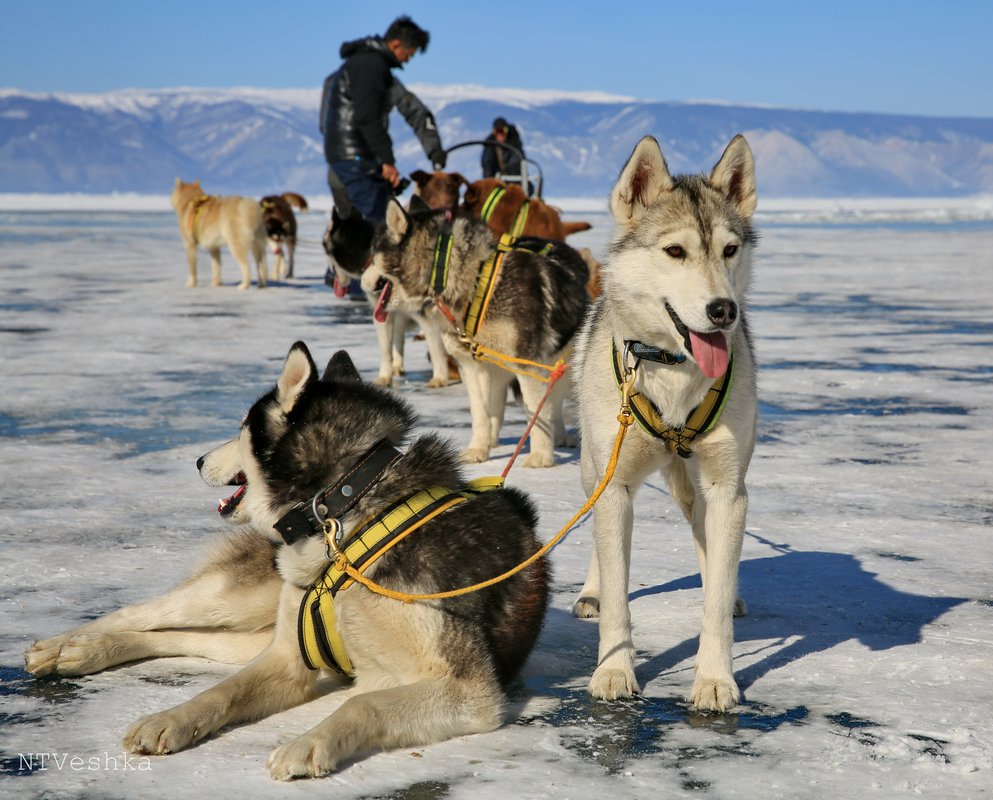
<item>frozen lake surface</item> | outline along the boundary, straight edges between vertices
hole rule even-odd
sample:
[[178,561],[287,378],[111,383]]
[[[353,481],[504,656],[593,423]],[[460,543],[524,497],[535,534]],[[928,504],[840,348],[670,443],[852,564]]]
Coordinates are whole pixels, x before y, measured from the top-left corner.
[[[207,256],[200,254],[201,289],[185,289],[186,264],[173,215],[155,202],[48,204],[0,197],[0,760],[0,796],[22,798],[170,798],[188,796],[387,798],[791,798],[893,797],[978,798],[993,796],[993,468],[993,214],[989,200],[938,203],[761,203],[750,322],[760,362],[760,440],[749,476],[750,506],[740,585],[751,615],[736,621],[735,668],[746,701],[734,714],[697,715],[686,704],[703,603],[689,528],[656,477],[638,495],[630,592],[642,696],[631,702],[593,702],[585,690],[596,659],[597,628],[568,611],[584,578],[592,537],[588,520],[554,550],[555,592],[542,637],[512,695],[508,723],[495,733],[369,756],[318,783],[275,784],[264,767],[269,752],[326,716],[342,701],[334,694],[258,723],[233,729],[185,753],[145,760],[123,755],[120,738],[136,717],[180,703],[235,669],[195,659],[152,660],[80,679],[36,680],[22,670],[22,653],[31,642],[170,588],[189,572],[204,543],[224,531],[213,490],[196,475],[195,458],[233,434],[250,402],[273,384],[292,341],[306,340],[319,363],[345,347],[368,378],[376,374],[378,359],[368,307],[335,298],[323,285],[322,212],[303,215],[296,279],[264,290],[236,291],[238,269],[225,253],[222,288],[209,288]],[[430,371],[423,342],[409,342],[407,379],[397,387],[419,410],[423,427],[469,442],[468,400],[461,386],[427,390]],[[516,467],[509,480],[534,494],[547,540],[582,503],[576,451],[560,450],[561,465],[537,472]],[[513,405],[495,459],[470,470],[479,475],[500,473],[526,420]],[[601,203],[568,215],[593,221],[594,229],[569,240],[602,253],[610,228]]]

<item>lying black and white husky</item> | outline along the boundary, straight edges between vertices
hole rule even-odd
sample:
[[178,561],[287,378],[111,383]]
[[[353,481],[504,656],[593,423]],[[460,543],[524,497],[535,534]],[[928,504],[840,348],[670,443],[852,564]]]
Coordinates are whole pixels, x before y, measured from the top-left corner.
[[[564,243],[527,237],[499,246],[492,238],[488,226],[481,221],[429,208],[414,196],[409,215],[396,200],[388,203],[386,227],[378,232],[372,247],[373,261],[362,277],[363,288],[390,297],[389,308],[411,313],[421,312],[426,323],[440,329],[446,350],[457,360],[468,392],[472,424],[472,438],[462,457],[469,462],[484,462],[500,434],[508,386],[515,374],[476,357],[483,347],[498,360],[507,357],[549,365],[567,356],[590,299],[586,287],[590,272],[580,253]],[[565,431],[559,415],[567,384],[561,381],[543,410],[531,434],[530,453],[523,465],[530,467],[554,466],[553,442]],[[546,390],[546,383],[528,374],[518,376],[524,403],[529,413],[534,412]]]
[[140,719],[124,736],[124,746],[133,753],[162,754],[185,749],[233,724],[255,720],[313,699],[321,672],[355,678],[356,691],[327,719],[273,752],[267,764],[274,779],[319,776],[366,750],[422,745],[498,727],[504,719],[504,689],[522,667],[538,636],[547,606],[549,567],[543,558],[501,583],[457,598],[409,602],[378,595],[341,572],[335,547],[366,577],[393,591],[427,594],[458,589],[504,573],[537,552],[536,513],[527,496],[513,489],[483,487],[466,481],[451,446],[432,434],[408,441],[416,418],[408,405],[385,389],[363,382],[346,352],[336,353],[321,378],[306,346],[297,342],[289,352],[277,385],[250,408],[237,437],[199,459],[200,474],[209,485],[237,485],[237,491],[219,503],[219,513],[229,522],[255,531],[230,541],[183,585],[161,598],[114,613],[61,636],[36,643],[25,658],[33,674],[85,674],[134,659],[166,655],[198,655],[238,662],[252,659],[242,670],[178,707]]

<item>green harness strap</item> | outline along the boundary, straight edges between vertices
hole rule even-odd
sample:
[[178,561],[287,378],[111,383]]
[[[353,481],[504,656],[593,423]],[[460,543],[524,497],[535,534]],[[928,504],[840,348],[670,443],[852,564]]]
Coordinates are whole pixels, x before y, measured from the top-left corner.
[[[656,406],[643,394],[633,391],[629,396],[632,413],[641,427],[652,436],[662,440],[670,451],[687,459],[692,453],[690,447],[695,437],[711,430],[716,424],[725,406],[733,381],[734,359],[731,355],[726,372],[712,384],[703,400],[691,413],[682,427],[674,428],[666,424]],[[622,357],[612,341],[612,358],[615,381],[620,392],[623,381],[624,366]]]
[[[507,192],[505,187],[496,187],[490,193],[481,208],[480,219],[488,224],[496,208]],[[526,199],[516,214],[511,226],[509,233],[512,239],[520,238],[526,225],[529,212],[530,200]]]
[[524,229],[526,225],[529,212],[530,201],[526,199],[518,211],[511,226],[510,233],[511,238],[516,240],[522,236]]
[[[361,572],[400,541],[438,515],[478,494],[503,488],[503,479],[498,476],[471,480],[466,489],[459,491],[436,487],[421,491],[397,503],[367,523],[351,537],[343,551],[351,565]],[[311,669],[330,669],[351,677],[355,673],[337,626],[334,605],[334,594],[350,587],[355,582],[332,561],[323,574],[308,590],[301,601],[298,617],[298,641],[305,664]]]
[[482,221],[488,223],[494,212],[496,207],[506,193],[506,188],[500,187],[496,187],[490,193],[484,203],[482,208],[480,217]]
[[432,291],[435,296],[441,295],[447,285],[453,245],[452,222],[447,215],[436,238],[430,277],[430,283]]

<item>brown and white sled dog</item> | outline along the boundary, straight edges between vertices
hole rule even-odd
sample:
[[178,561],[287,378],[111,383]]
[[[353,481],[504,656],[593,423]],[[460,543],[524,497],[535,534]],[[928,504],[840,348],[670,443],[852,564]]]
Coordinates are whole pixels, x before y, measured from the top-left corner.
[[[467,483],[451,445],[432,434],[408,441],[416,420],[410,406],[386,390],[363,382],[346,352],[336,353],[321,377],[306,347],[298,342],[291,348],[276,386],[251,407],[236,438],[204,455],[197,464],[209,485],[239,487],[218,509],[225,520],[256,532],[242,535],[177,590],[149,603],[119,611],[67,634],[34,644],[25,661],[33,674],[83,674],[135,659],[158,655],[209,655],[235,661],[254,657],[243,669],[178,707],[140,719],[124,736],[124,747],[134,753],[163,754],[185,749],[231,725],[257,720],[317,697],[319,673],[355,676],[355,689],[331,716],[274,751],[267,762],[273,778],[315,777],[368,750],[421,745],[497,728],[504,720],[504,689],[519,671],[539,634],[547,604],[550,567],[543,558],[503,582],[458,598],[408,602],[380,596],[348,580],[342,585],[328,554],[324,523],[337,519],[340,545],[364,575],[397,592],[432,593],[469,586],[512,569],[538,551],[535,509],[525,495],[513,489],[482,490]],[[376,559],[362,557],[378,540],[383,550]]]
[[[564,243],[531,238],[520,239],[495,262],[499,250],[485,223],[468,217],[430,209],[415,195],[408,214],[396,200],[388,203],[386,225],[373,242],[373,263],[362,276],[363,289],[380,292],[380,304],[409,314],[419,310],[426,322],[441,331],[445,349],[457,360],[469,396],[473,436],[462,457],[469,463],[488,460],[491,447],[497,443],[505,409],[507,389],[514,373],[477,359],[463,334],[474,299],[482,306],[473,342],[502,355],[548,365],[566,356],[589,302],[586,288],[588,269],[580,254]],[[562,396],[568,392],[566,381],[559,381],[532,429],[530,452],[523,466],[546,467],[554,466],[554,442],[565,435],[561,415]],[[530,416],[547,390],[544,382],[528,375],[519,375],[523,403]],[[489,288],[482,290],[487,264],[495,265]],[[445,281],[437,282],[432,276],[445,275]],[[447,253],[440,263],[435,253]]]
[[634,370],[632,409],[636,418],[622,447],[614,476],[594,508],[594,550],[587,579],[573,610],[578,617],[599,617],[599,662],[590,682],[591,695],[605,699],[628,697],[641,690],[635,676],[628,593],[635,493],[651,473],[659,468],[691,526],[704,588],[703,621],[690,700],[698,709],[726,711],[741,700],[732,671],[733,615],[745,613],[737,594],[737,576],[747,508],[745,476],[753,450],[757,417],[756,377],[744,306],[756,236],[750,223],[756,203],[753,157],[744,137],[734,137],[709,176],[671,176],[656,140],[644,137],[624,167],[609,199],[617,229],[602,276],[604,293],[593,306],[577,342],[574,379],[580,416],[582,480],[589,494],[604,475],[616,435],[621,383],[627,370]]
[[189,268],[188,288],[196,286],[197,248],[202,248],[210,254],[213,286],[221,286],[221,247],[227,245],[242,271],[242,279],[238,289],[247,289],[251,283],[249,254],[255,259],[259,288],[265,287],[268,281],[265,248],[266,237],[262,209],[255,199],[237,196],[220,197],[204,194],[199,181],[188,183],[177,178],[171,196],[171,203],[176,212],[180,232],[185,246]]
[[[404,355],[405,335],[411,321],[424,332],[433,373],[428,385],[429,389],[446,387],[451,379],[447,356],[438,328],[425,324],[419,310],[411,309],[409,314],[388,314],[378,293],[367,291],[366,295],[373,310],[374,323],[380,352],[380,370],[375,382],[380,385],[391,386],[394,377],[405,374]],[[328,261],[329,275],[324,280],[331,284],[336,296],[344,297],[351,279],[360,280],[371,262],[371,249],[376,226],[354,208],[346,215],[340,215],[333,206],[330,221],[323,238],[323,245]]]

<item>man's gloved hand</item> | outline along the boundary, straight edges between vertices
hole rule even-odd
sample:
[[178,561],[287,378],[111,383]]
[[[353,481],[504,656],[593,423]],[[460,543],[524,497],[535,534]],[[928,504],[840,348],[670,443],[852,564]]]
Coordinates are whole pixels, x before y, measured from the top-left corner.
[[433,151],[428,155],[435,171],[440,171],[445,168],[447,161],[447,154],[443,149],[438,149]]

